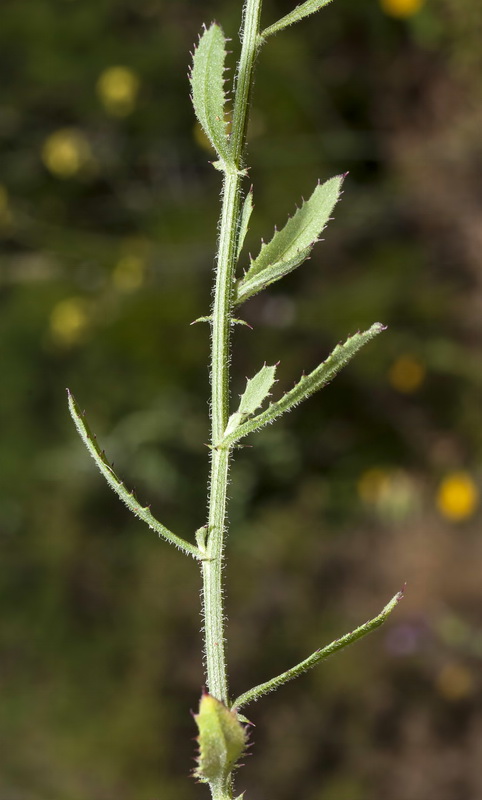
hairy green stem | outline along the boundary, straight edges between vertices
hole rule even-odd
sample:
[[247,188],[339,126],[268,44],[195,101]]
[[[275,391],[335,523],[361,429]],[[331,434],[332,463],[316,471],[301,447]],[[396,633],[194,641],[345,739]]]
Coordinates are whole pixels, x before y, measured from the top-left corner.
[[[242,34],[242,47],[237,75],[229,162],[224,165],[224,177],[212,322],[211,363],[211,408],[212,422],[211,443],[212,447],[206,559],[203,563],[203,602],[207,682],[208,692],[228,705],[228,690],[225,651],[222,577],[226,505],[226,492],[231,448],[217,447],[223,438],[229,415],[229,380],[230,336],[241,195],[242,162],[254,65],[257,52],[262,0],[247,0],[244,11]],[[231,792],[219,795],[219,788],[211,787],[214,800],[223,800],[232,796]]]

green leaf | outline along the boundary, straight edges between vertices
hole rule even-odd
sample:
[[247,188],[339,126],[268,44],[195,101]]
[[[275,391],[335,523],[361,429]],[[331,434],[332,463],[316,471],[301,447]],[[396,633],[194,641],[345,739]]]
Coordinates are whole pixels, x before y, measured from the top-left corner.
[[133,493],[128,491],[122,482],[117,476],[108,461],[105,454],[98,445],[96,438],[90,429],[85,418],[85,414],[81,412],[72,394],[67,389],[69,409],[78,432],[95,463],[109,485],[135,516],[141,519],[155,532],[187,554],[199,559],[203,559],[203,554],[198,548],[174,534],[161,523],[152,515],[148,506],[144,507],[140,505]]
[[252,188],[247,194],[242,209],[238,233],[237,254],[236,258],[239,259],[242,250],[249,225],[249,223],[253,208],[253,193]]
[[193,64],[190,76],[192,91],[192,101],[197,118],[207,136],[222,162],[229,161],[229,142],[225,117],[224,72],[226,53],[225,44],[226,40],[222,30],[215,22],[210,27],[204,29],[193,57]]
[[229,709],[223,703],[206,692],[201,697],[199,712],[194,717],[199,730],[198,742],[199,746],[198,764],[194,774],[201,781],[222,786],[245,750],[247,738],[245,727],[239,722],[236,712]]
[[247,380],[246,388],[241,398],[238,410],[230,418],[226,430],[226,435],[231,433],[247,418],[252,415],[268,396],[275,380],[276,365],[268,366],[265,364],[253,378]]
[[332,0],[306,0],[306,2],[299,4],[294,10],[283,17],[271,26],[270,26],[260,33],[260,37],[261,41],[266,40],[269,36],[282,30],[290,25],[295,23],[316,12],[328,4]]
[[266,410],[226,433],[222,444],[229,447],[248,434],[265,426],[323,387],[345,366],[364,345],[386,328],[380,323],[376,323],[368,330],[349,337],[345,343],[337,345],[329,357],[309,374],[302,377],[298,383],[279,400],[270,404]]
[[305,249],[297,251],[292,258],[268,266],[258,273],[249,278],[249,272],[237,283],[235,292],[235,303],[239,305],[271,284],[288,274],[307,260],[313,247],[311,245]]
[[272,386],[275,381],[276,365],[268,366],[265,364],[253,378],[247,380],[246,388],[241,398],[238,412],[244,417],[251,415],[263,402],[268,395]]
[[340,638],[323,648],[317,650],[306,659],[297,665],[267,682],[259,685],[239,696],[233,703],[233,709],[238,709],[276,689],[304,673],[328,657],[360,639],[382,625],[398,604],[403,597],[404,591],[402,590],[395,595],[378,616],[360,626],[353,631]]
[[235,302],[239,304],[290,272],[306,260],[329,220],[334,207],[339,198],[345,175],[339,175],[322,184],[318,184],[311,196],[294,214],[280,231],[276,230],[269,243],[263,244],[257,257],[252,261],[248,270],[242,279],[238,281],[236,288]]

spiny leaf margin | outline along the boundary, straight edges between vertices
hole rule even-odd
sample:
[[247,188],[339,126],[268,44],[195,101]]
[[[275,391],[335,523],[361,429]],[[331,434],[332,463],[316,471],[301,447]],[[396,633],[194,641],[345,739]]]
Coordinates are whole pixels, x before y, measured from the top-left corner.
[[193,774],[202,782],[208,782],[222,787],[236,763],[243,754],[247,743],[247,734],[245,726],[241,724],[235,711],[229,708],[222,702],[205,691],[200,699],[199,713],[194,715],[199,732],[197,740],[199,745],[199,752],[196,769]]
[[236,284],[234,302],[236,306],[241,304],[283,277],[291,272],[306,261],[309,257],[314,243],[303,250],[297,251],[291,259],[275,263],[266,267],[262,271],[248,279],[247,274]]
[[345,175],[338,175],[316,186],[309,199],[303,203],[289,219],[283,228],[275,232],[269,243],[263,243],[258,256],[252,260],[249,268],[243,277],[236,284],[235,303],[239,304],[290,272],[305,261],[330,219],[330,215],[339,199]]
[[326,385],[343,367],[347,365],[360,349],[372,339],[387,327],[380,323],[375,323],[366,331],[357,333],[350,337],[342,344],[337,345],[327,359],[307,375],[302,377],[295,386],[278,400],[270,404],[266,410],[248,420],[224,437],[220,445],[224,447],[231,446],[248,434],[262,428],[293,408],[305,399]]
[[110,465],[105,454],[98,445],[96,437],[92,432],[72,393],[67,388],[69,410],[78,432],[88,451],[94,460],[99,470],[106,480],[108,484],[134,515],[142,520],[155,532],[187,554],[199,560],[205,557],[200,549],[174,534],[155,518],[151,513],[149,507],[144,507],[139,504],[132,493],[127,490]]
[[244,243],[249,226],[249,223],[253,209],[253,190],[252,186],[246,195],[241,212],[238,232],[237,251],[236,259],[238,260],[240,256]]
[[226,39],[220,26],[213,22],[209,28],[205,27],[193,55],[193,65],[189,76],[192,90],[192,102],[196,116],[222,163],[229,162],[230,148],[225,117],[224,73],[226,54]]
[[254,413],[262,404],[269,395],[271,389],[275,381],[276,365],[270,366],[264,365],[253,378],[247,380],[246,388],[241,397],[238,409],[229,419],[226,429],[226,434],[233,432],[243,421]]

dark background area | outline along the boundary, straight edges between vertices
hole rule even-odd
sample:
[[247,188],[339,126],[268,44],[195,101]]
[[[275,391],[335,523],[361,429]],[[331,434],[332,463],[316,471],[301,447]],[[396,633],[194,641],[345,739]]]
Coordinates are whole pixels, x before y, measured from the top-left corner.
[[[232,473],[227,579],[228,649],[233,695],[278,673],[376,613],[407,580],[406,598],[382,630],[250,709],[255,746],[236,784],[249,800],[480,800],[482,796],[482,561],[481,518],[482,142],[482,7],[474,0],[337,0],[317,15],[270,40],[259,60],[248,151],[256,206],[246,250],[253,253],[318,181],[349,170],[342,201],[312,259],[292,275],[247,303],[241,313],[255,329],[235,328],[233,364],[233,396],[264,362],[280,362],[278,392],[325,357],[337,341],[377,320],[390,326],[329,387],[251,441],[237,456]],[[241,2],[230,0],[3,0],[0,11],[0,358],[2,382],[0,396],[0,797],[5,800],[193,800],[208,793],[189,778],[195,730],[191,715],[203,685],[197,567],[135,520],[111,493],[79,441],[67,412],[65,386],[74,392],[117,470],[166,525],[188,539],[205,520],[208,423],[208,329],[188,323],[209,311],[220,182],[190,106],[187,73],[193,44],[204,21],[222,22],[236,55]],[[291,0],[266,0],[263,20],[266,26],[293,7]]]

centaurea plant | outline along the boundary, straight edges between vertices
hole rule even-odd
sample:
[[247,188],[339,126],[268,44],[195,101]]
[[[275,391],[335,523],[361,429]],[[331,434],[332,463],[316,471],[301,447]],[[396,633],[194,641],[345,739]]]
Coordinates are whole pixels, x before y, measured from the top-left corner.
[[295,386],[278,399],[270,400],[277,367],[264,364],[248,382],[236,408],[230,403],[230,341],[238,307],[305,262],[328,222],[340,195],[344,174],[317,184],[312,194],[259,251],[242,273],[238,269],[253,208],[253,187],[246,191],[247,169],[245,158],[248,115],[252,95],[254,68],[259,53],[270,37],[327,5],[331,0],[307,0],[269,27],[261,29],[262,0],[245,0],[241,29],[241,49],[234,80],[232,107],[228,112],[225,85],[226,38],[217,22],[203,29],[194,52],[190,76],[192,99],[196,117],[218,157],[213,165],[222,175],[221,207],[215,272],[214,299],[210,315],[199,319],[210,323],[211,436],[210,445],[211,468],[208,489],[208,511],[206,523],[195,532],[194,543],[180,537],[157,520],[120,481],[69,391],[69,407],[79,433],[107,482],[129,509],[162,537],[198,562],[202,572],[203,592],[202,604],[206,682],[197,716],[199,752],[195,776],[210,787],[213,800],[233,800],[233,770],[246,748],[246,718],[239,712],[248,704],[271,692],[380,626],[399,602],[402,592],[397,593],[378,616],[317,651],[283,673],[248,690],[235,699],[229,696],[225,646],[223,598],[223,566],[225,558],[227,490],[229,468],[234,452],[244,438],[272,422],[330,382],[364,345],[385,329],[381,323],[374,323],[368,330],[349,336],[343,344],[338,344],[328,358],[308,374],[302,376]]

